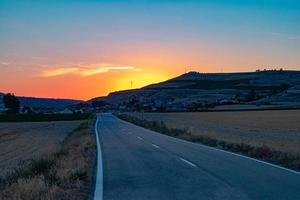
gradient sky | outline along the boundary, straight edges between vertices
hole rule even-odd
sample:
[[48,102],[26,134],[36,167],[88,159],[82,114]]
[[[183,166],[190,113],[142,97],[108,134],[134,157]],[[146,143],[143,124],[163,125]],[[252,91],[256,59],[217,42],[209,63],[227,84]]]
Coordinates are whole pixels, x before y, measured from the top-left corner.
[[131,88],[131,80],[134,88],[165,80],[188,71],[213,72],[246,71],[253,71],[259,68],[280,68],[296,70],[300,70],[300,1],[294,0],[178,0],[147,0],[121,0],[81,0],[34,1],[22,0],[0,0],[0,92],[13,92],[17,95],[29,96],[86,99],[107,94],[112,91]]

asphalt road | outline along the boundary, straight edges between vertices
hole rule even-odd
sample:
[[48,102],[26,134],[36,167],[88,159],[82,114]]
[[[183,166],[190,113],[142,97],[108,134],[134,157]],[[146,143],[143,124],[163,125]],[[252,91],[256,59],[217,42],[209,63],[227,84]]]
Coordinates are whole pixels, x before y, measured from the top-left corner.
[[97,129],[100,136],[103,164],[103,200],[130,200],[134,199],[139,200],[147,199],[170,200],[187,200],[191,199],[195,200],[202,199],[207,200],[212,199],[216,200],[235,199],[242,200],[246,199],[279,200],[296,200],[300,199],[300,174],[250,159],[201,145],[188,142],[169,137],[125,122],[109,114],[98,115],[98,120]]

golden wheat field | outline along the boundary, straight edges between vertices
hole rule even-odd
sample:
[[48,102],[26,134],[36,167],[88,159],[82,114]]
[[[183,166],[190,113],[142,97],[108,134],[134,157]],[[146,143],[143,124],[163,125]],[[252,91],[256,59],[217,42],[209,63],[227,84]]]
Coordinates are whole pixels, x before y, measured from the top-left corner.
[[234,142],[250,144],[256,146],[266,145],[273,149],[285,152],[296,153],[300,153],[300,110],[277,110],[272,111],[257,111],[213,112],[178,113],[130,113],[131,115],[153,121],[163,121],[169,128],[184,128],[189,130],[194,135],[200,135],[212,137],[230,142]]

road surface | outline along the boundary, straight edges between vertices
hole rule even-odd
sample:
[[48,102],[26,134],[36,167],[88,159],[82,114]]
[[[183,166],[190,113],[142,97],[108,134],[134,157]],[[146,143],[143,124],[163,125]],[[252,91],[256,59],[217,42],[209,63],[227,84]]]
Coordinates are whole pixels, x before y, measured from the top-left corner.
[[300,174],[251,159],[198,144],[191,143],[166,136],[131,124],[123,121],[110,114],[103,114],[98,115],[97,126],[97,131],[99,135],[101,144],[103,164],[103,200],[130,200],[134,199],[139,200],[149,199],[170,200],[196,200],[200,199],[209,200],[259,199],[266,200],[295,200],[300,199]]

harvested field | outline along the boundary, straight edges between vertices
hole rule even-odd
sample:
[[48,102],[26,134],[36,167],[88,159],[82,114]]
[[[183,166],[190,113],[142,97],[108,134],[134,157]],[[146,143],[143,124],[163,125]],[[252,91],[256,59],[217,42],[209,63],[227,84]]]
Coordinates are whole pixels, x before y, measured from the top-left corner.
[[0,157],[0,177],[7,173],[11,169],[12,169],[19,163],[26,160],[31,159],[37,159],[45,155],[49,155],[56,151],[58,147],[67,135],[80,125],[84,121],[63,121],[59,122],[33,122],[11,123],[0,123],[0,150],[1,148]]
[[45,135],[44,130],[49,129],[53,130],[45,133],[49,134],[46,138],[54,144],[55,148],[44,147],[36,144],[43,144],[47,146],[46,141],[38,139],[35,145],[38,150],[36,154],[28,154],[29,157],[34,158],[16,166],[17,167],[0,180],[0,199],[25,199],[38,200],[42,199],[69,200],[74,200],[89,199],[91,194],[94,172],[96,161],[96,147],[93,129],[94,120],[87,120],[80,122],[56,122],[50,126],[45,123],[40,123],[28,125],[28,132],[34,127],[39,130],[33,138],[40,138],[36,135]]
[[213,112],[183,113],[126,113],[136,117],[143,118],[150,121],[163,121],[169,128],[186,129],[193,135],[198,136],[206,136],[234,143],[244,143],[253,146],[261,146],[265,145],[275,150],[295,154],[300,153],[300,110],[277,110],[272,111],[257,111]]

